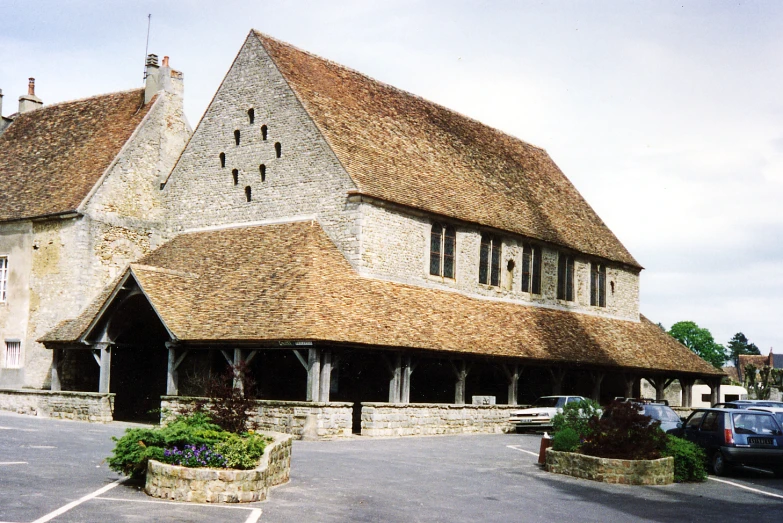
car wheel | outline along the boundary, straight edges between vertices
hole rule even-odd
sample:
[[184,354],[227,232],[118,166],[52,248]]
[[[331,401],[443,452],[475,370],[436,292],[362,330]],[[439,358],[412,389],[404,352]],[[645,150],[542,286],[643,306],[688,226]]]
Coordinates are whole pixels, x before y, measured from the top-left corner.
[[719,476],[723,476],[727,475],[730,470],[730,465],[726,461],[724,457],[720,451],[716,451],[713,455],[712,460],[712,468],[715,475]]

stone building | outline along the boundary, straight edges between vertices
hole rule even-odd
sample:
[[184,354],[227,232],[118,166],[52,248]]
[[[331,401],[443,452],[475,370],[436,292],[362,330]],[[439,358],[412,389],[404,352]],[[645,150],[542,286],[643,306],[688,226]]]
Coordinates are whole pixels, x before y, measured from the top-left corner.
[[[675,378],[688,390],[697,378],[718,385],[721,374],[639,313],[639,265],[543,150],[438,105],[252,30],[170,174],[157,186],[161,217],[160,237],[171,240],[131,264],[78,315],[39,338],[53,351],[52,388],[116,393],[115,415],[132,418],[159,404],[162,394],[168,407],[176,406],[178,394],[199,394],[205,376],[243,361],[253,372],[270,418],[290,412],[287,430],[295,431],[293,418],[316,411],[322,431],[347,408],[354,422],[331,433],[353,430],[372,435],[414,433],[437,417],[461,420],[461,430],[506,421],[501,406],[464,407],[473,400],[510,406],[550,393],[578,393],[602,400],[638,393],[640,378],[648,378],[660,391]],[[328,409],[344,409],[332,418]]]
[[160,184],[174,164],[191,133],[182,108],[182,74],[171,69],[165,61],[162,68],[152,56],[145,88],[45,106],[35,95],[35,83],[31,77],[28,94],[19,98],[19,111],[2,121],[8,124],[0,135],[0,178],[4,187],[0,193],[0,384],[0,388],[50,388],[52,355],[36,340],[59,323],[78,314],[128,264],[161,244],[164,218],[159,196]]

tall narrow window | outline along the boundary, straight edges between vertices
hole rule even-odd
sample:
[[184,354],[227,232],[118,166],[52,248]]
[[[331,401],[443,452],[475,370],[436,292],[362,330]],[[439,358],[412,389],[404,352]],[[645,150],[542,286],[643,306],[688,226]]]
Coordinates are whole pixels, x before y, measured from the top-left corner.
[[247,113],[248,114],[249,124],[251,124],[251,126],[254,122],[254,109],[252,108],[250,108]]
[[21,368],[21,342],[19,341],[6,340],[5,367],[8,368]]
[[456,234],[453,227],[436,223],[432,225],[430,246],[430,274],[454,279],[455,263]]
[[479,273],[479,282],[485,284],[493,286],[499,286],[500,269],[501,243],[497,238],[487,235],[482,235],[481,239]]
[[276,155],[277,158],[281,158],[281,144],[280,142],[276,142],[274,146],[275,147]]
[[5,302],[7,299],[7,292],[8,270],[8,258],[5,256],[0,256],[0,302]]
[[568,301],[574,301],[574,257],[560,252],[558,260],[557,299]]
[[232,172],[233,181],[234,185],[238,185],[238,171],[237,169],[233,169]]
[[262,182],[265,181],[266,167],[263,163],[259,166],[259,170]]
[[224,152],[221,152],[219,155],[220,164],[221,168],[225,168],[226,160],[226,156]]
[[540,246],[528,244],[524,244],[523,249],[522,272],[522,291],[537,294],[541,294],[541,275],[542,255]]
[[267,141],[268,129],[266,125],[262,125],[261,128],[262,140]]
[[593,306],[606,307],[606,268],[603,264],[591,263],[591,293],[590,304]]
[[240,132],[239,130],[235,130],[234,133],[235,142],[237,146],[240,144]]
[[247,202],[250,202],[252,199],[251,191],[252,191],[250,186],[246,186],[245,189],[245,194]]

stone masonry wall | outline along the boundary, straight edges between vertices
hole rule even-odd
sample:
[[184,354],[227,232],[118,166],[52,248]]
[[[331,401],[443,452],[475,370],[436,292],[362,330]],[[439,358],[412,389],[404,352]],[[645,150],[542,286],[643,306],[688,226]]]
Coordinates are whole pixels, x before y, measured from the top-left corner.
[[477,433],[503,433],[512,432],[516,429],[509,423],[510,411],[519,409],[519,406],[505,405],[474,405],[362,403],[361,426],[361,436],[376,437]]
[[[27,221],[0,224],[0,257],[7,258],[8,268],[6,301],[0,301],[0,388],[16,388],[24,385],[24,368],[18,369],[5,368],[6,356],[6,340],[24,340],[26,333],[30,304],[30,280],[33,236],[32,231],[32,223]],[[24,358],[24,347],[22,347],[22,358]]]
[[[301,438],[308,415],[315,416],[318,437],[325,439],[350,436],[352,431],[352,403],[332,403],[287,401],[256,400],[256,409],[250,418],[256,425],[258,430],[279,432],[294,435],[297,439]],[[161,400],[161,423],[165,423],[186,411],[198,401],[205,398],[198,398],[175,396],[163,396]]]
[[114,394],[107,394],[76,392],[57,392],[34,390],[0,390],[0,410],[45,417],[96,422],[109,422],[113,421]]
[[275,439],[265,449],[258,466],[251,470],[216,469],[206,468],[191,468],[166,464],[152,460],[148,463],[146,477],[145,492],[154,497],[178,501],[230,503],[263,501],[267,499],[269,488],[289,482],[292,444],[291,436],[284,434],[267,433]]
[[[283,221],[302,216],[315,216],[329,236],[352,262],[356,256],[355,205],[347,204],[347,192],[355,186],[302,106],[255,36],[250,34],[170,176],[163,191],[170,222],[177,232],[189,229],[255,222]],[[276,156],[275,143],[281,144],[281,157]],[[252,124],[248,112],[251,108],[255,112]],[[262,134],[262,125],[267,129],[266,141]],[[251,201],[247,200],[246,187],[250,189]],[[225,159],[225,166],[221,166],[221,153]]]
[[[471,295],[542,305],[548,307],[639,321],[639,281],[638,274],[617,264],[607,263],[606,307],[590,306],[590,263],[597,261],[583,256],[575,256],[575,302],[556,299],[558,252],[554,247],[542,247],[542,295],[534,295],[521,291],[522,265],[522,238],[509,235],[498,235],[502,240],[501,272],[500,287],[495,287],[479,284],[478,278],[481,231],[478,227],[463,225],[456,226],[456,252],[455,279],[429,275],[430,236],[433,219],[427,216],[409,214],[378,203],[363,202],[359,206],[361,231],[358,269],[368,275],[427,287],[456,289]],[[509,259],[514,261],[513,270],[507,271]]]
[[562,452],[546,449],[546,470],[550,472],[608,483],[635,485],[666,485],[674,482],[674,458],[668,457],[655,460],[628,460],[601,458],[576,453]]

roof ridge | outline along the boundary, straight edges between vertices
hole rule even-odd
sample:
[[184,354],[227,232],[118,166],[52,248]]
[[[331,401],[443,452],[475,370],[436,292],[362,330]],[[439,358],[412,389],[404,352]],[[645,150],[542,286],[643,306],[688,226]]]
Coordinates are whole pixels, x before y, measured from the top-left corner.
[[[264,45],[263,39],[268,39],[280,45],[304,54],[362,77],[377,85],[381,86],[414,98],[437,107],[450,113],[466,119],[490,130],[518,141],[523,144],[545,152],[545,148],[526,141],[510,133],[489,125],[475,118],[417,94],[405,90],[383,81],[379,80],[348,66],[300,48],[296,46],[268,35],[257,30],[253,29],[252,32],[261,42]],[[296,90],[292,85],[291,89]],[[274,62],[274,57],[270,56]]]
[[137,91],[143,91],[142,87],[129,89],[121,91],[117,91],[89,96],[85,97],[45,104],[41,107],[37,109],[23,113],[15,113],[17,118],[20,116],[27,114],[39,113],[41,111],[66,105],[71,104],[88,101],[99,98],[116,95],[128,94]]
[[133,263],[129,267],[134,270],[139,270],[179,276],[187,278],[197,279],[199,276],[198,274],[170,269],[145,264]]

